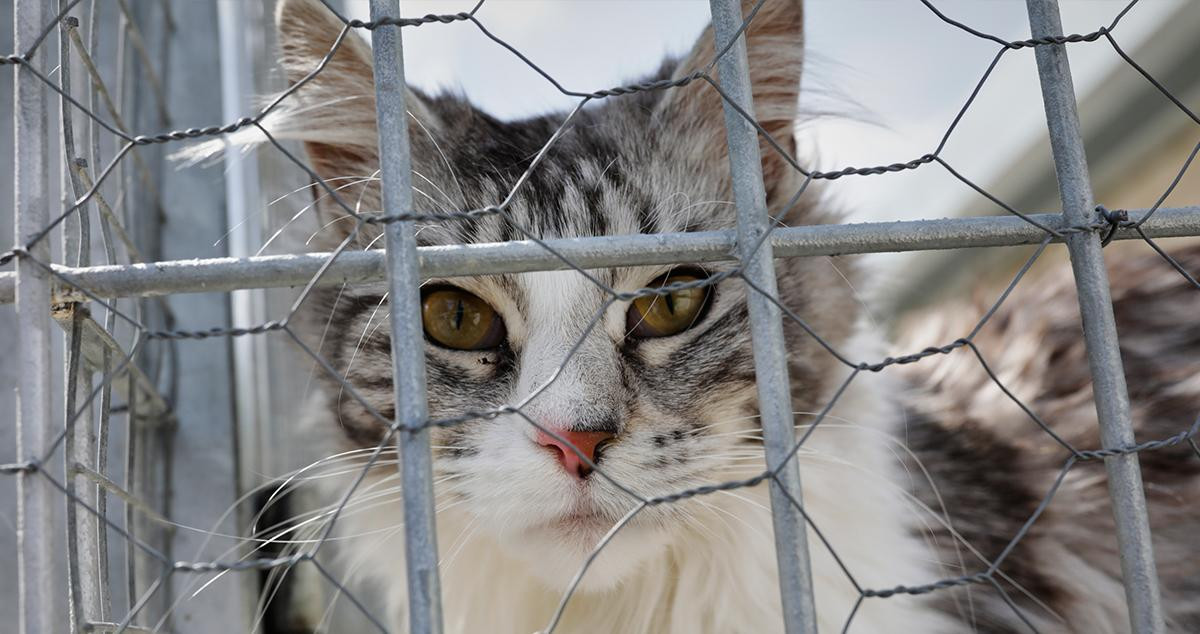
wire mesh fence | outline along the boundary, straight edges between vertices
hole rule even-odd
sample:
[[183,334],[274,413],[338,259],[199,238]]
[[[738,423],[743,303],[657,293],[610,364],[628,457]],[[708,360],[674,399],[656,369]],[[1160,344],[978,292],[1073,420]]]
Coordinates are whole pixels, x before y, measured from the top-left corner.
[[[313,66],[259,110],[225,124],[183,129],[164,98],[167,41],[177,33],[168,2],[132,5],[121,0],[107,19],[105,2],[62,1],[55,12],[38,0],[16,1],[14,53],[0,59],[15,76],[15,247],[0,256],[0,300],[17,306],[20,373],[16,460],[0,468],[18,487],[19,632],[61,631],[63,595],[67,596],[69,631],[187,631],[195,625],[175,617],[190,591],[247,577],[266,572],[268,596],[291,571],[309,570],[382,632],[401,626],[371,606],[322,557],[344,512],[372,493],[371,475],[401,467],[408,597],[405,612],[412,632],[442,632],[434,485],[432,432],[488,420],[520,421],[574,455],[587,471],[627,497],[626,509],[587,555],[555,605],[546,605],[543,632],[554,632],[599,553],[638,517],[720,492],[766,486],[770,495],[785,631],[814,633],[818,626],[809,550],[827,551],[858,597],[840,622],[850,631],[863,603],[975,585],[991,587],[1031,631],[1040,623],[1003,585],[1005,560],[1041,518],[1070,471],[1085,462],[1106,464],[1131,628],[1138,633],[1164,631],[1163,615],[1138,454],[1186,445],[1200,458],[1194,438],[1200,421],[1165,438],[1135,439],[1102,250],[1112,240],[1140,239],[1163,260],[1164,271],[1200,285],[1154,238],[1200,235],[1200,207],[1162,208],[1200,150],[1198,143],[1160,197],[1146,210],[1108,210],[1093,201],[1066,54],[1070,45],[1102,41],[1194,122],[1200,118],[1120,48],[1119,25],[1136,0],[1095,31],[1064,36],[1055,0],[1028,0],[1032,39],[1011,42],[957,21],[928,0],[920,2],[947,25],[996,44],[996,54],[932,152],[906,162],[822,172],[805,168],[776,131],[756,119],[746,33],[784,14],[788,0],[712,0],[714,46],[710,59],[678,76],[594,91],[573,91],[486,27],[481,2],[468,12],[402,19],[396,0],[372,0],[370,21],[350,19],[320,0],[342,26]],[[859,581],[802,500],[800,458],[807,442],[848,390],[865,375],[960,351],[972,353],[992,382],[1058,446],[1063,463],[1039,504],[996,556],[963,573],[917,585],[872,586]],[[529,412],[593,338],[611,309],[644,300],[661,301],[734,283],[745,289],[765,463],[748,476],[649,494],[629,485],[565,433]],[[198,483],[172,483],[171,460],[181,452],[173,409],[180,341],[218,342],[241,337],[279,337],[291,345],[382,430],[353,464],[332,462],[347,484],[302,540],[294,525],[230,508],[247,532],[221,558],[182,560],[167,547],[181,526],[171,513],[190,501],[177,493]],[[684,89],[719,95],[725,126],[737,227],[723,230],[573,237],[547,235],[512,210],[539,170],[596,103]],[[548,133],[511,187],[484,206],[446,209],[415,201],[401,40],[403,29],[467,22],[578,103]],[[1015,245],[1038,246],[993,304],[961,338],[898,356],[861,360],[823,332],[778,290],[776,258]],[[440,416],[427,405],[421,285],[427,280],[552,270],[569,270],[595,287],[601,298],[553,371],[515,402]],[[336,206],[350,227],[329,253],[165,261],[156,238],[162,211],[163,147],[249,132],[304,174],[322,204]],[[1063,438],[993,372],[976,340],[1041,255],[1054,243],[1066,243],[1074,269],[1102,440],[1100,447],[1078,447]],[[1032,214],[1013,208],[958,172],[942,155],[947,142],[1000,61],[1027,48],[1036,56],[1063,203],[1062,214]],[[371,34],[379,163],[368,193],[330,179],[279,135],[276,117],[325,74],[346,71],[336,63],[358,31]],[[813,182],[898,173],[938,165],[1008,215],[984,218],[787,227],[788,213],[811,198]],[[384,284],[390,335],[392,401],[383,407],[297,325],[322,288]],[[289,309],[269,321],[180,330],[164,294],[302,286]],[[819,351],[844,367],[844,377],[797,437],[785,329],[801,329]],[[497,243],[417,246],[420,229],[491,218],[503,224],[513,238]],[[598,269],[652,265],[711,265],[696,275],[626,291]],[[63,207],[51,203],[51,100],[62,102]],[[796,176],[797,187],[772,209],[763,170],[763,152]],[[52,321],[65,332],[62,386],[56,385]],[[105,20],[115,20],[118,42],[97,62]],[[302,471],[277,488],[279,493],[310,476]],[[52,398],[63,398],[63,416],[55,416]],[[296,547],[275,555],[272,545],[283,542]],[[105,76],[105,62],[117,69],[115,82]],[[65,527],[65,558],[56,552]],[[383,250],[361,249],[379,239]],[[49,59],[57,40],[60,61]]]

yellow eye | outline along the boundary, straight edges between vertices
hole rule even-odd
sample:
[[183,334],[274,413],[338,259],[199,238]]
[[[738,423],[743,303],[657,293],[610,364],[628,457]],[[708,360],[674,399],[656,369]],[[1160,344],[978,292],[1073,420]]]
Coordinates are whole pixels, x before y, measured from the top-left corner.
[[443,287],[433,289],[425,294],[422,301],[422,313],[424,329],[428,337],[444,347],[461,350],[480,350],[494,348],[503,343],[506,333],[502,319],[491,306],[477,296],[456,288]]
[[[699,321],[709,297],[709,287],[695,287],[674,291],[667,294],[640,297],[632,301],[627,316],[627,332],[632,336],[640,338],[664,337],[674,335],[689,329]],[[695,282],[704,278],[697,275],[682,273],[664,276],[650,284],[648,288],[660,288],[671,284]]]

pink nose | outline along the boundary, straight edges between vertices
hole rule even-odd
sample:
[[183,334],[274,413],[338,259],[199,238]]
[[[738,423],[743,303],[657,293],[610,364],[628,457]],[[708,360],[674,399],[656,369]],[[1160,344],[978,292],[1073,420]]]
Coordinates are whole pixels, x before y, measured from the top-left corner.
[[597,450],[604,443],[613,438],[614,434],[609,432],[579,431],[562,431],[555,429],[555,433],[568,442],[565,443],[538,429],[536,440],[538,444],[554,452],[560,463],[569,474],[573,474],[582,479],[588,476],[592,470],[591,466],[584,462],[571,446],[594,463],[597,457]]

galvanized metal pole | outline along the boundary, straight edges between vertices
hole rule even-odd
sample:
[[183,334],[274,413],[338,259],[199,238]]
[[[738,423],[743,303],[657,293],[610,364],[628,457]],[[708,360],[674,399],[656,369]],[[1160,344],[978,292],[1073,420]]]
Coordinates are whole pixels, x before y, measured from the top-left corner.
[[[773,297],[778,295],[771,242],[760,239],[769,229],[759,144],[755,128],[729,104],[724,103],[724,113],[735,200],[738,209],[737,246],[745,278]],[[768,468],[774,469],[787,458],[796,440],[793,421],[790,384],[780,308],[766,297],[748,289],[748,304],[760,411]],[[804,517],[788,498],[801,499],[800,475],[797,461],[790,461],[770,484],[770,491],[785,631],[789,634],[815,634],[817,626]],[[752,116],[754,112],[746,45],[743,37],[718,61],[721,87],[739,107]],[[717,50],[721,50],[736,34],[743,21],[740,0],[710,0]]]
[[[41,458],[52,433],[50,392],[51,368],[50,282],[46,273],[27,258],[50,262],[49,240],[42,240],[16,261],[16,306],[19,335],[17,352],[22,368],[18,382],[19,404],[17,427],[18,460]],[[18,475],[18,563],[20,611],[17,630],[23,634],[62,631],[61,614],[56,608],[56,596],[64,591],[54,580],[55,570],[52,547],[58,532],[53,523],[53,498],[51,486],[37,473],[30,471]],[[48,162],[50,137],[47,116],[49,106],[45,86],[25,68],[14,68],[15,234],[18,245],[24,245],[48,224],[50,207]],[[14,14],[14,42],[18,51],[26,52],[54,16],[45,0],[18,0]],[[44,68],[44,45],[27,63]]]
[[[1107,275],[1098,234],[1077,232],[1066,239],[1075,276],[1103,448],[1125,448],[1135,443],[1131,419],[1130,403],[1121,359]],[[1164,632],[1165,627],[1140,467],[1136,453],[1105,458],[1132,632],[1139,634]],[[1037,46],[1036,55],[1048,125],[1065,217],[1073,224],[1085,224],[1093,219],[1094,202],[1080,129],[1071,73],[1064,44]],[[1063,32],[1057,0],[1027,0],[1033,38],[1061,36]]]
[[[442,630],[440,591],[429,429],[414,432],[400,431],[399,447],[404,503],[409,626],[411,634],[440,634]],[[419,425],[427,420],[423,327],[420,306],[420,269],[417,255],[414,222],[408,221],[387,224],[384,229],[389,283],[389,312],[391,325],[396,423],[404,426]],[[400,26],[385,26],[372,31],[383,211],[389,214],[407,213],[413,209],[406,95]],[[370,0],[371,20],[400,16],[398,0]]]
[[[96,619],[99,614],[100,591],[98,587],[98,517],[81,509],[81,504],[95,509],[96,488],[81,478],[79,467],[93,468],[95,459],[95,438],[91,407],[87,405],[79,416],[75,417],[77,405],[85,402],[92,387],[93,373],[86,360],[81,357],[82,315],[74,309],[70,327],[66,329],[65,405],[63,418],[70,427],[64,443],[64,481],[67,491],[66,509],[67,567],[72,632],[83,631],[87,623]],[[78,18],[71,16],[64,18],[59,29],[59,84],[64,94],[60,101],[62,143],[62,200],[80,199],[86,191],[76,165],[86,155],[77,147],[74,121],[77,112],[67,99],[74,89],[72,66],[72,32],[78,38]],[[81,266],[89,266],[92,245],[89,208],[85,206],[68,222],[63,225],[63,260]],[[58,8],[61,13],[68,8],[70,0],[58,0]]]

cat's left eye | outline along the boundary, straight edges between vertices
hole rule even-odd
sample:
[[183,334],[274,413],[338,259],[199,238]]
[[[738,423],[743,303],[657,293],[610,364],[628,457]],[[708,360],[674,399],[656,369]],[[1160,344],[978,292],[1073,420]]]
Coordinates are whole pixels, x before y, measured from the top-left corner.
[[[630,336],[641,338],[665,337],[681,333],[699,322],[709,301],[710,287],[703,286],[686,288],[659,295],[640,297],[632,301],[627,314],[627,331]],[[648,288],[659,288],[673,284],[696,282],[705,278],[700,274],[684,273],[673,273],[661,277],[650,284]]]
[[428,337],[436,343],[448,348],[460,350],[480,350],[496,348],[504,342],[506,331],[502,319],[489,304],[477,296],[461,289],[450,287],[440,287],[427,291],[422,298],[422,315],[424,329]]

